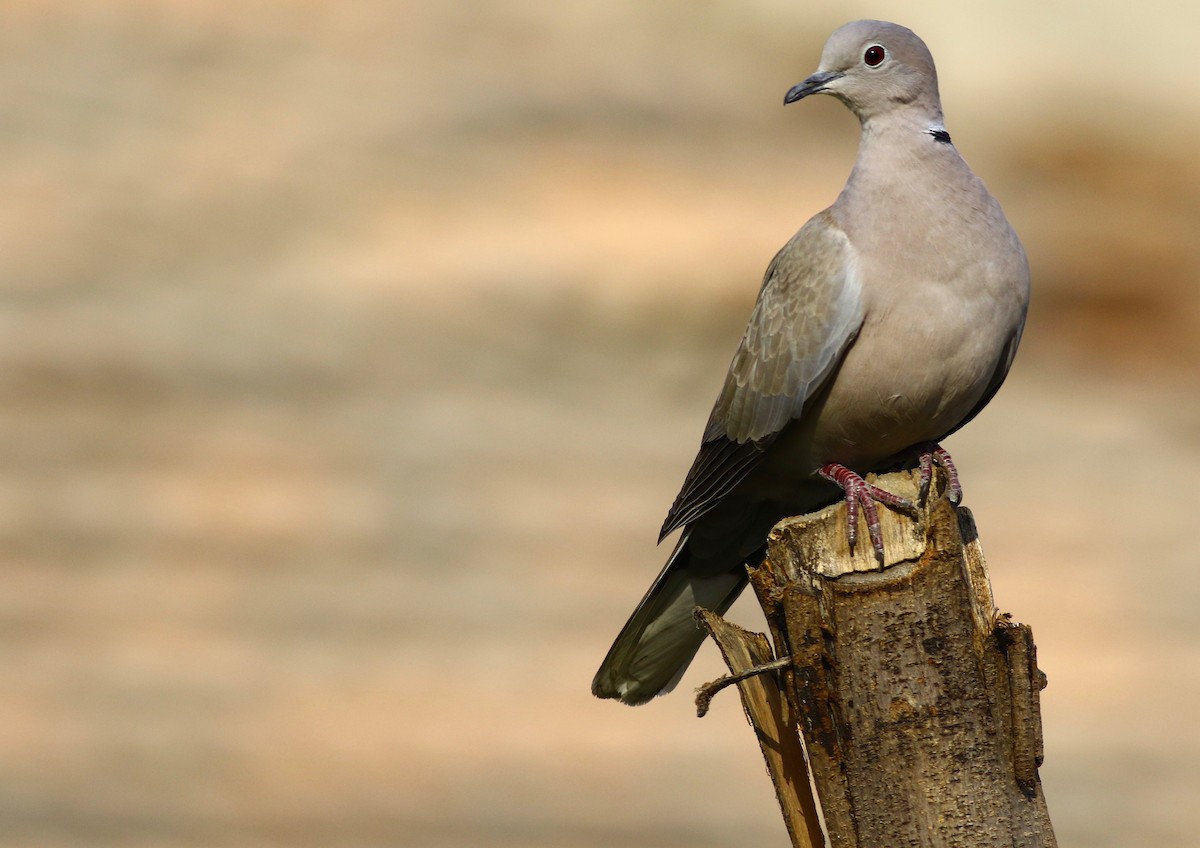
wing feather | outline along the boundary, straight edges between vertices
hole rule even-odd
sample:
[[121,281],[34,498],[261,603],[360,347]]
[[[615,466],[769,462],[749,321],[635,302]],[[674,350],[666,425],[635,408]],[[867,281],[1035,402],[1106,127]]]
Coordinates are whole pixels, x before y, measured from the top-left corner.
[[664,523],[662,536],[696,519],[714,506],[748,474],[787,425],[802,416],[805,405],[831,375],[860,328],[864,313],[861,282],[852,246],[827,210],[814,217],[782,248],[769,265],[756,304],[706,428],[700,450]]

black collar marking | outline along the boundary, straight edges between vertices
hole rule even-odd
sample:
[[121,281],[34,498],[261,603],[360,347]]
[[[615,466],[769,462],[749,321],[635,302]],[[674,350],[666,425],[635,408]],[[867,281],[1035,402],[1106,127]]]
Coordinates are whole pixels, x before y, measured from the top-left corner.
[[930,129],[926,131],[938,142],[949,144],[951,143],[951,138],[948,132],[943,129]]

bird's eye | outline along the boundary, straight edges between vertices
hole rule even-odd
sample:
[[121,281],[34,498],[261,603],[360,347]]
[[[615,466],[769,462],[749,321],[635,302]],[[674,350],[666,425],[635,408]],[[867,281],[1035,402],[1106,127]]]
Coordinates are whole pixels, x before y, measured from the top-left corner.
[[872,45],[865,50],[863,57],[863,61],[870,67],[875,67],[882,63],[886,56],[886,52],[883,46],[879,45]]

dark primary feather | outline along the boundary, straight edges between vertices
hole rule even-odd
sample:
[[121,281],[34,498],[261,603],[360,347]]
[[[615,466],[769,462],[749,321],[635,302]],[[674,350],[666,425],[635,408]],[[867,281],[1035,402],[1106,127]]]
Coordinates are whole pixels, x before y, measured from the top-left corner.
[[757,442],[751,441],[738,443],[723,436],[703,443],[679,493],[669,511],[659,536],[659,542],[676,529],[690,523],[710,509],[734,488],[757,463],[763,453],[776,437],[771,436]]

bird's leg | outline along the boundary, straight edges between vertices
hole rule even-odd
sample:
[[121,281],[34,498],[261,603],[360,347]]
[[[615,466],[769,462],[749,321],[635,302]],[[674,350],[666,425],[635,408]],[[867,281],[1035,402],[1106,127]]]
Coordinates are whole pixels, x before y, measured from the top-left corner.
[[961,502],[963,494],[956,467],[949,453],[937,443],[929,442],[920,446],[921,451],[919,460],[920,478],[919,482],[920,500],[922,504],[926,501],[932,478],[932,469],[934,464],[941,466],[947,472],[947,492],[952,503],[957,504]]
[[860,505],[866,520],[870,541],[880,563],[884,563],[883,543],[879,516],[875,503],[876,501],[911,514],[916,508],[907,500],[866,482],[861,476],[842,465],[831,462],[818,469],[818,475],[836,484],[843,490],[847,507],[849,547],[852,553],[856,545],[858,530],[858,516]]

